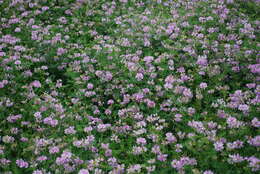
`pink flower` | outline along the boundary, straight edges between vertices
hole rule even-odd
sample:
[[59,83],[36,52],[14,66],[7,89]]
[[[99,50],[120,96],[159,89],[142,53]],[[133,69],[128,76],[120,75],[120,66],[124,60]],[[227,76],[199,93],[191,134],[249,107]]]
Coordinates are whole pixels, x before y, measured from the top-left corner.
[[111,113],[112,113],[110,109],[106,109],[105,112],[106,115],[111,115]]
[[216,151],[222,151],[224,148],[224,144],[220,141],[218,141],[214,143],[214,147]]
[[18,159],[20,160],[16,160],[16,163],[19,168],[28,168],[29,166],[28,162],[27,162],[22,159]]
[[154,57],[152,56],[146,56],[145,58],[144,56],[144,61],[147,63],[151,63],[154,59]]
[[111,98],[110,100],[108,100],[107,104],[110,105],[114,104],[114,102]]
[[154,108],[156,104],[154,101],[148,99],[147,101],[146,99],[146,103],[149,108]]
[[242,105],[239,105],[238,109],[241,111],[248,111],[249,110],[249,106],[245,104],[240,104]]
[[47,11],[49,8],[50,7],[44,6],[42,7],[42,11]]
[[200,82],[200,88],[203,89],[207,88],[207,83],[202,82],[201,84]]
[[57,55],[60,55],[58,56],[65,54],[67,50],[63,48],[58,48],[57,51]]
[[105,75],[105,80],[108,81],[112,80],[113,76],[111,72],[107,71]]
[[149,26],[145,26],[143,29],[144,32],[149,32],[150,28]]
[[140,144],[145,145],[146,143],[146,139],[144,138],[137,138],[137,144]]
[[207,57],[205,56],[199,56],[196,63],[199,65],[204,66],[206,66],[208,64]]
[[63,133],[68,134],[75,134],[76,133],[76,129],[75,131],[74,126],[71,126],[63,131],[65,132]]
[[256,128],[260,127],[260,120],[259,122],[258,118],[254,117],[252,121],[251,119],[251,123],[253,127],[258,127]]
[[173,89],[173,85],[170,83],[165,83],[164,86],[164,88],[169,89]]
[[32,174],[42,174],[44,173],[40,170],[35,170],[35,172],[34,170]]
[[31,85],[36,88],[40,88],[41,87],[41,83],[37,80],[36,80],[32,82]]
[[87,86],[88,89],[93,89],[94,85],[92,83],[88,83]]
[[137,73],[135,77],[137,80],[138,81],[144,80],[143,79],[144,77],[142,73]]
[[89,174],[89,171],[86,169],[81,169],[78,174]]
[[15,32],[20,32],[21,30],[21,29],[17,27],[16,29],[15,27]]
[[169,143],[173,143],[177,141],[176,137],[171,133],[169,132],[167,133],[166,134],[166,139]]
[[167,160],[167,156],[169,155],[166,154],[159,154],[157,157],[158,160],[161,161],[166,161]]
[[186,88],[185,88],[183,92],[183,95],[186,97],[192,98],[193,96],[193,95],[190,89]]
[[4,83],[0,82],[0,88],[4,88],[5,84],[4,86]]
[[56,146],[51,147],[49,149],[49,153],[51,154],[58,153],[59,152],[59,148]]
[[94,129],[90,126],[88,127],[86,127],[84,128],[84,132],[90,132]]
[[17,60],[13,63],[16,65],[20,65],[21,63],[21,61],[19,60]]
[[39,156],[37,159],[37,161],[43,161],[47,160],[47,157],[45,156]]
[[42,115],[41,116],[41,112],[36,112],[35,111],[34,116],[36,119],[41,119]]

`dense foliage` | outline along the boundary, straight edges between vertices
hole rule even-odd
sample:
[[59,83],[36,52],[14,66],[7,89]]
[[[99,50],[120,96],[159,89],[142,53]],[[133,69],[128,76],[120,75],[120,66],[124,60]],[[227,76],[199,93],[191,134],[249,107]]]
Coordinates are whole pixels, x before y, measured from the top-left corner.
[[162,174],[242,174],[257,173],[260,169],[260,133],[259,129],[260,125],[260,55],[260,28],[259,1],[212,0],[31,0],[0,0],[0,174],[58,174],[62,173],[97,174],[145,173]]

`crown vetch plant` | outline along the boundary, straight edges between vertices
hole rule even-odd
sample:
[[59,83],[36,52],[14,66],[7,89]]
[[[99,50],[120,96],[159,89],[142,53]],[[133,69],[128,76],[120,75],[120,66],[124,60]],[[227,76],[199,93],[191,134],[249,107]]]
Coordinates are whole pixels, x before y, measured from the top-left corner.
[[98,174],[146,173],[161,174],[175,173],[186,174],[245,174],[260,172],[260,136],[259,132],[260,74],[259,40],[260,22],[259,13],[260,5],[258,0],[115,0],[0,0],[0,167],[0,174],[57,174],[61,173]]

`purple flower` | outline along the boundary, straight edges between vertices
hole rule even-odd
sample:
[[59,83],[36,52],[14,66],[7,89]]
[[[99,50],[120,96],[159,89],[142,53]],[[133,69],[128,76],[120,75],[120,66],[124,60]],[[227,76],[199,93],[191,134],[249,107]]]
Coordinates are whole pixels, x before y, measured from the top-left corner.
[[242,105],[239,105],[238,109],[242,111],[248,111],[249,110],[249,106],[245,104],[240,104]]
[[224,148],[224,144],[222,142],[218,141],[214,143],[214,147],[216,151],[222,151]]
[[51,147],[49,148],[49,152],[50,154],[54,154],[59,152],[59,148],[56,146]]
[[248,143],[253,146],[259,147],[260,145],[260,135],[257,136],[248,140]]
[[233,154],[235,155],[229,155],[229,157],[228,162],[232,164],[234,163],[238,163],[244,161],[244,158],[242,157],[238,154]]
[[166,139],[169,143],[173,143],[177,141],[176,137],[170,132],[166,133]]
[[148,99],[144,101],[146,102],[146,103],[149,108],[151,108],[155,107],[156,103],[153,101]]
[[249,167],[252,168],[252,171],[258,171],[260,168],[260,160],[257,158],[253,156],[249,157],[245,159],[249,162]]
[[183,95],[186,97],[192,98],[193,96],[193,95],[190,89],[186,88],[185,88],[183,92]]
[[166,77],[165,80],[166,83],[170,83],[170,84],[174,82],[175,80],[173,76],[171,75],[170,75]]
[[207,83],[203,83],[205,82],[201,83],[200,84],[200,88],[203,89],[207,88]]
[[180,122],[182,119],[182,115],[180,114],[175,114],[174,119],[176,122]]
[[74,126],[71,126],[63,131],[65,132],[63,133],[68,134],[75,134],[76,133],[76,129],[75,131]]
[[65,54],[67,50],[63,48],[58,48],[57,51],[57,55],[59,56],[64,54],[64,52]]
[[250,83],[245,85],[250,89],[257,87],[256,86],[256,84],[254,83]]
[[207,170],[202,173],[204,174],[214,174],[211,170]]
[[110,109],[106,109],[105,112],[106,115],[111,115],[112,111]]
[[14,30],[16,33],[21,32],[21,28],[17,28],[19,27],[15,28],[15,30]]
[[190,107],[188,109],[188,113],[191,117],[196,111],[194,108]]
[[144,77],[142,73],[137,73],[135,77],[137,80],[138,81],[144,80],[143,79]]
[[159,154],[158,156],[157,154],[157,159],[160,161],[166,161],[167,160],[167,156],[169,155],[165,154]]
[[42,174],[44,173],[40,170],[35,170],[35,172],[34,170],[32,174]]
[[180,170],[186,165],[196,165],[197,163],[197,161],[193,158],[185,157],[181,157],[180,160],[173,160],[171,163],[172,167],[178,169],[176,170]]
[[34,80],[31,84],[32,86],[36,88],[40,88],[41,87],[41,83],[37,80],[35,82]]
[[110,105],[114,104],[114,101],[111,99],[107,101],[107,104]]
[[107,82],[108,81],[112,80],[113,76],[111,72],[107,71],[104,78]]
[[174,86],[170,83],[165,83],[164,86],[164,88],[168,89],[172,89],[173,87]]
[[37,158],[37,161],[43,161],[47,160],[47,157],[45,156],[41,156]]
[[199,56],[196,63],[199,65],[204,66],[206,66],[208,64],[207,57],[205,56]]
[[50,8],[47,6],[43,6],[42,9],[42,11],[46,11]]
[[133,93],[133,97],[136,101],[140,102],[144,97],[143,93],[135,93],[134,95]]
[[239,121],[234,117],[228,117],[227,120],[226,119],[229,128],[239,128],[242,124],[243,123]]
[[182,169],[183,165],[180,161],[176,160],[172,160],[171,165],[172,167],[178,170]]
[[258,74],[256,73],[260,74],[260,64],[252,64],[254,65],[249,65],[248,68],[252,71],[250,72],[254,73]]
[[41,112],[36,112],[35,111],[34,116],[36,119],[41,119],[42,115],[41,116]]
[[88,127],[86,127],[84,128],[84,132],[90,132],[94,129],[90,126]]
[[87,86],[88,89],[93,89],[94,85],[92,83],[88,83]]
[[154,57],[152,56],[146,56],[145,58],[144,56],[144,61],[147,63],[151,63],[154,59]]
[[22,159],[18,159],[17,161],[16,159],[16,163],[18,167],[23,168],[28,168],[29,166],[28,162],[27,162]]
[[156,154],[161,154],[160,147],[159,145],[154,145],[152,148],[152,152]]
[[242,144],[245,144],[241,141],[237,140],[237,141],[232,142],[234,143],[227,143],[227,147],[230,149],[238,149],[243,147],[244,145]]
[[89,174],[89,171],[86,169],[82,169],[77,173],[80,174]]
[[252,126],[258,128],[260,127],[260,120],[259,122],[258,118],[254,117],[254,118],[251,122]]
[[138,143],[136,144],[140,144],[145,145],[146,143],[146,139],[144,138],[137,138],[136,142]]

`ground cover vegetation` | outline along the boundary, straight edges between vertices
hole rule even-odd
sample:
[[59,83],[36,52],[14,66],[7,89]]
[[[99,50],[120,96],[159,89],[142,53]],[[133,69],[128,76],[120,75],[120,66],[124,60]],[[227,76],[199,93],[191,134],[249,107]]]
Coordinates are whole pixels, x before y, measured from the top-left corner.
[[230,0],[49,0],[0,0],[0,11],[0,174],[58,174],[62,173],[97,174],[149,173],[154,174],[247,174],[260,172],[260,136],[259,132],[260,122],[259,113],[260,93],[260,41],[259,33],[260,29],[259,1]]

